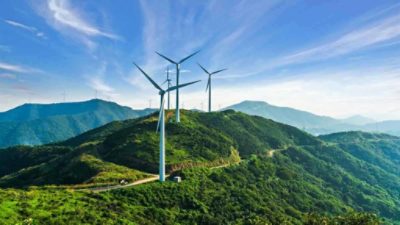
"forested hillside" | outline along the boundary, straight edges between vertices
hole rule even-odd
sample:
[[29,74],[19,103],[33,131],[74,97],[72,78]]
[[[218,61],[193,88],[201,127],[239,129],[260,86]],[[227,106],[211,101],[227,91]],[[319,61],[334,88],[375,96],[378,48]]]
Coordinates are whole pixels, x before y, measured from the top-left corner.
[[26,104],[5,112],[0,113],[0,148],[8,147],[18,145],[38,145],[67,139],[115,120],[123,120],[143,116],[155,111],[151,109],[139,110],[132,110],[131,108],[118,105],[118,104],[97,99],[84,102],[67,103],[49,104]]
[[181,124],[173,123],[173,111],[167,111],[167,142],[166,155],[168,172],[183,177],[183,182],[152,183],[107,192],[95,193],[74,188],[90,185],[105,185],[116,184],[122,178],[132,181],[141,179],[157,172],[158,158],[158,137],[155,131],[158,114],[136,119],[111,123],[66,141],[39,147],[18,147],[0,152],[3,165],[0,169],[0,186],[12,188],[0,191],[0,220],[13,224],[25,220],[31,220],[41,224],[83,224],[286,224],[321,224],[323,220],[329,224],[379,224],[378,220],[387,224],[400,224],[400,172],[398,165],[400,150],[400,138],[387,135],[354,132],[315,137],[293,127],[255,116],[251,116],[231,110],[213,113],[203,113],[182,110]]

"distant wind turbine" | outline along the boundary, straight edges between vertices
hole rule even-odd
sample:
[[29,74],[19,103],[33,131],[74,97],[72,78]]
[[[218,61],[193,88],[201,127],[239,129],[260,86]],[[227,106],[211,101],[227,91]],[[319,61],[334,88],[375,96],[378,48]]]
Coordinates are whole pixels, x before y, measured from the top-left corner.
[[164,96],[167,92],[193,84],[199,82],[200,80],[183,84],[171,87],[167,88],[169,89],[164,90],[146,73],[135,63],[134,62],[135,65],[143,74],[153,85],[155,88],[159,90],[160,99],[160,103],[159,118],[158,120],[156,132],[160,131],[160,148],[159,169],[159,180],[162,182],[166,181],[165,180],[165,121],[164,116],[165,112],[164,107]]
[[[169,73],[170,71],[168,66],[166,71],[167,73],[167,78],[162,84],[168,83],[167,84],[167,88],[170,88],[171,86],[171,81],[172,81],[169,76]],[[167,99],[167,109],[170,110],[170,92],[168,92]]]
[[[179,61],[174,61],[158,52],[156,52],[159,56],[163,58],[176,66],[176,86],[180,85],[179,84],[180,65],[185,61],[187,60],[199,52],[198,50],[190,55],[184,58]],[[177,88],[176,91],[176,112],[175,114],[176,118],[176,122],[178,123],[180,122],[179,103],[179,88]]]
[[66,102],[66,91],[64,90],[62,94],[63,100],[63,102]]
[[212,99],[211,98],[211,76],[220,72],[227,70],[228,69],[223,69],[212,72],[211,73],[206,70],[202,65],[198,64],[204,72],[208,74],[208,80],[206,90],[207,91],[208,89],[209,93],[209,97],[208,112],[211,112]]

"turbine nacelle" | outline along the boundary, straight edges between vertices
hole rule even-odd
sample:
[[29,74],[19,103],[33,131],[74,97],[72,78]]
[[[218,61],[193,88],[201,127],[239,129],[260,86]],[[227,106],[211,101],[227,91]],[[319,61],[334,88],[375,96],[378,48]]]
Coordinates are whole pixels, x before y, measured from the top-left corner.
[[[159,94],[163,100],[163,95],[164,97],[165,93],[181,88],[195,83],[200,82],[200,80],[195,81],[182,84],[167,88],[166,90],[162,89],[145,71],[135,63],[133,63],[141,72],[153,85],[155,88],[159,90]],[[160,106],[162,107],[163,105],[163,101],[162,101]],[[160,109],[160,111],[164,108]]]
[[173,64],[177,65],[178,69],[180,68],[180,64],[187,60],[198,53],[199,52],[201,51],[199,50],[195,52],[188,56],[184,58],[179,61],[175,61],[156,51],[156,55],[157,54],[161,57]]
[[179,123],[180,121],[179,101],[179,82],[180,66],[183,62],[187,60],[199,52],[201,50],[198,50],[190,55],[178,61],[173,60],[160,53],[156,51],[156,55],[157,53],[158,55],[176,66],[176,84],[177,88],[176,89],[176,114],[176,122]]
[[209,94],[209,112],[211,112],[211,76],[213,75],[221,72],[226,70],[228,69],[223,69],[212,72],[211,73],[207,70],[201,65],[198,62],[199,67],[207,74],[208,74],[208,79],[206,89],[206,93],[208,90]]

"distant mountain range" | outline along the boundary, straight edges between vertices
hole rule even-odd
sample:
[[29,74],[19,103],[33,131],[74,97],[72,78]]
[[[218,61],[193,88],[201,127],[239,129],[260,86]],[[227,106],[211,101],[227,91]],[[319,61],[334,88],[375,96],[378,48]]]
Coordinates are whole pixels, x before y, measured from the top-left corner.
[[374,123],[378,122],[374,120],[360,115],[356,115],[343,119],[339,120],[342,121],[344,123],[355,125],[363,125],[373,123]]
[[115,120],[122,120],[144,116],[149,114],[155,110],[151,109],[136,110],[113,103],[97,99],[87,101],[71,103],[43,104],[25,104],[5,112],[0,113],[0,148],[18,145],[35,145],[44,144],[56,141],[61,141],[73,137],[91,129],[95,128]]
[[334,132],[351,131],[362,131],[386,133],[394,135],[400,135],[400,121],[395,121],[397,120],[377,122],[371,119],[361,116],[354,116],[344,119],[336,119],[331,117],[316,115],[309,112],[299,110],[287,107],[282,107],[276,106],[260,101],[245,101],[228,107],[225,109],[231,109],[251,115],[255,115],[274,120],[283,123],[294,126],[316,135],[334,133]]
[[[70,138],[113,121],[130,119],[148,115],[156,110],[152,109],[135,110],[115,103],[97,99],[87,101],[70,103],[44,104],[25,104],[5,112],[0,113],[0,148],[8,147],[18,145],[37,145],[60,141]],[[315,135],[326,134],[337,132],[357,130],[359,131],[378,132],[386,133],[394,135],[400,135],[400,121],[391,121],[375,122],[374,120],[360,116],[355,116],[344,119],[337,119],[330,117],[317,115],[307,112],[287,107],[280,107],[259,101],[245,101],[228,107],[225,109],[232,109],[252,115],[256,115],[276,121],[297,127]]]

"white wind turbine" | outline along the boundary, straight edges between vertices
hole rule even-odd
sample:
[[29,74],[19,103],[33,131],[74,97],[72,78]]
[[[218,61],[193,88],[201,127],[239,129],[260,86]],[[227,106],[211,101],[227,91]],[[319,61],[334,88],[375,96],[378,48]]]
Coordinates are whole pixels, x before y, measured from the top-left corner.
[[[183,62],[187,60],[199,52],[198,50],[190,55],[184,58],[177,62],[172,60],[158,52],[156,52],[159,56],[163,58],[176,66],[176,86],[180,85],[179,84],[180,66]],[[179,88],[176,88],[176,112],[175,114],[176,118],[176,122],[178,123],[180,122],[179,103]]]
[[[169,76],[169,73],[170,71],[168,66],[166,71],[167,73],[167,78],[162,84],[168,83],[167,84],[167,88],[170,88],[171,86],[171,81],[172,81]],[[168,92],[167,99],[167,109],[170,110],[170,92]]]
[[208,89],[209,93],[209,97],[208,112],[211,112],[211,106],[212,102],[211,95],[211,76],[220,72],[227,70],[228,69],[223,69],[212,72],[211,73],[207,71],[204,67],[199,64],[198,64],[204,72],[208,74],[208,80],[206,90],[207,91]]
[[160,129],[160,146],[159,167],[159,180],[162,182],[166,181],[165,180],[165,121],[164,116],[165,112],[164,107],[164,96],[167,92],[193,84],[199,82],[200,80],[183,84],[171,87],[167,88],[169,89],[164,90],[147,74],[135,63],[134,62],[135,65],[143,74],[153,85],[153,86],[159,90],[160,99],[160,103],[159,118],[158,120],[156,132]]

